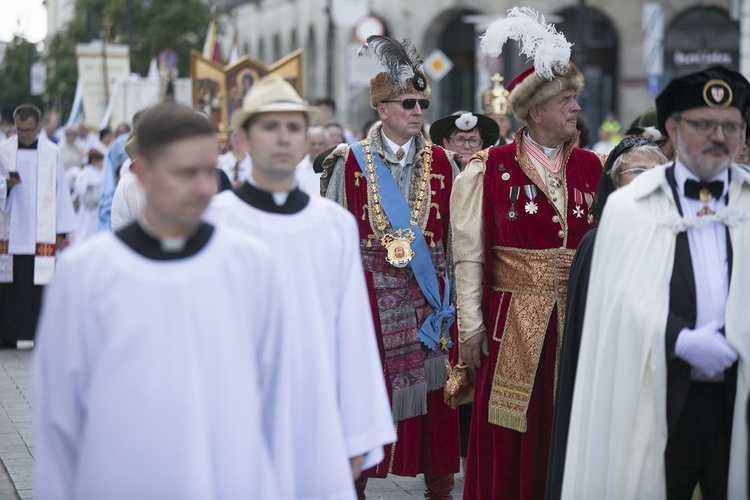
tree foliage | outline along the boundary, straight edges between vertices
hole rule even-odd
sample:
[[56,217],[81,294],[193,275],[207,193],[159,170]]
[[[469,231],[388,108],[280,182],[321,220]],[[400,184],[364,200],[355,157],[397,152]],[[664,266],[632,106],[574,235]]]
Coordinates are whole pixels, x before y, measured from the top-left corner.
[[15,35],[13,39],[6,48],[5,55],[0,66],[0,107],[6,114],[20,104],[30,102],[38,105],[42,105],[42,98],[30,96],[30,78],[31,65],[40,59],[36,45],[27,41],[19,35]]
[[50,40],[45,61],[48,67],[47,80],[47,93],[50,98],[50,107],[58,110],[63,117],[68,115],[72,106],[77,82],[77,64],[75,56],[76,44],[68,29],[63,29]]
[[105,34],[111,43],[130,44],[131,71],[146,76],[151,59],[163,49],[170,48],[176,51],[179,57],[179,74],[186,77],[190,71],[190,49],[195,48],[200,50],[209,24],[211,14],[209,6],[201,0],[75,0],[73,19],[51,40],[47,57],[48,71],[48,86],[52,103],[59,102],[63,115],[67,114],[72,104],[77,78],[75,51],[76,44],[89,42],[95,39],[102,39]]

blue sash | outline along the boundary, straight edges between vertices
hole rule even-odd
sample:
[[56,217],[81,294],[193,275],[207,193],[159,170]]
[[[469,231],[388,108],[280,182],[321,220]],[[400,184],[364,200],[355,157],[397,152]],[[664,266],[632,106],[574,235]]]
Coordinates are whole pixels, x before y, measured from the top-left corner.
[[[411,226],[410,221],[410,208],[391,173],[378,154],[374,151],[373,156],[374,164],[380,187],[381,203],[384,211],[390,222],[394,232],[403,229],[411,229],[414,234],[414,240],[411,245],[414,255],[410,263],[414,275],[425,297],[434,310],[425,320],[420,329],[418,336],[421,342],[430,349],[434,349],[444,328],[448,330],[455,320],[455,309],[454,304],[450,303],[450,286],[447,271],[445,277],[445,288],[444,295],[441,302],[436,271],[430,255],[429,248],[419,225]],[[349,146],[367,180],[368,178],[362,142],[355,142]],[[452,340],[447,346],[453,346]]]

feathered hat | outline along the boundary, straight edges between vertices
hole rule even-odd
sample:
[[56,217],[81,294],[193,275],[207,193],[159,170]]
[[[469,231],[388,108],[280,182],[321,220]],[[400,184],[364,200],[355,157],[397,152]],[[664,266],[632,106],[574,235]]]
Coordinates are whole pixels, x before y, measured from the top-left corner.
[[425,99],[431,92],[423,68],[423,62],[416,50],[408,39],[399,42],[391,38],[380,35],[369,36],[366,42],[358,51],[358,56],[365,56],[375,58],[384,67],[385,71],[379,73],[370,80],[370,104],[372,109],[377,109],[378,104],[384,100],[392,99],[402,94],[411,93],[421,94]]
[[580,92],[584,85],[584,76],[570,60],[572,44],[568,42],[563,34],[557,31],[554,25],[546,23],[544,17],[530,7],[514,7],[508,11],[507,17],[499,19],[491,24],[482,38],[481,45],[483,53],[491,57],[496,57],[501,54],[503,45],[510,39],[518,41],[520,46],[520,54],[528,56],[534,62],[533,66],[523,71],[508,84],[509,104],[514,114],[519,120],[528,121],[529,110],[565,90],[570,89]]

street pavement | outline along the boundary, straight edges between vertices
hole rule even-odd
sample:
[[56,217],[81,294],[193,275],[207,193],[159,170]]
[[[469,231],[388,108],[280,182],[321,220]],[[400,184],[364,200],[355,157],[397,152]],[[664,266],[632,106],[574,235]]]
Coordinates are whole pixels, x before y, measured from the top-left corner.
[[[33,499],[32,469],[33,465],[33,450],[30,395],[31,375],[31,349],[6,349],[0,351],[0,460],[4,466],[0,470],[0,500],[22,500]],[[423,498],[424,487],[423,478],[400,477],[391,475],[384,479],[370,479],[366,490],[367,498],[373,500],[399,500],[417,498]],[[457,474],[453,494],[456,499],[461,499],[463,488],[463,474]]]

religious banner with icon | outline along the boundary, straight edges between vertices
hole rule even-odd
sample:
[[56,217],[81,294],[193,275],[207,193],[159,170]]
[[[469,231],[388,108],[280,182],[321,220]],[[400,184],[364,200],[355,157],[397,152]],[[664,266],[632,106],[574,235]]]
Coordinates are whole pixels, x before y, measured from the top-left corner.
[[257,79],[271,73],[279,74],[293,86],[301,96],[302,92],[302,48],[297,50],[267,67],[260,62],[245,56],[227,66],[223,66],[204,56],[196,50],[191,51],[191,70],[194,108],[206,114],[215,128],[221,141],[226,141],[232,114],[235,110],[240,109],[245,96]]

